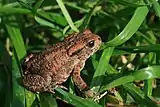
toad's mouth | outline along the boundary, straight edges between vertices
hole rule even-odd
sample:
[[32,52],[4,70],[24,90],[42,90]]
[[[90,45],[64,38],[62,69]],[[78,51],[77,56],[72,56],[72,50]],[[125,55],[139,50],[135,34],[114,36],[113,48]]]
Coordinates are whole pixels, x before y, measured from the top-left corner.
[[75,51],[70,55],[71,57],[78,54],[79,53],[84,49],[82,48],[79,49]]

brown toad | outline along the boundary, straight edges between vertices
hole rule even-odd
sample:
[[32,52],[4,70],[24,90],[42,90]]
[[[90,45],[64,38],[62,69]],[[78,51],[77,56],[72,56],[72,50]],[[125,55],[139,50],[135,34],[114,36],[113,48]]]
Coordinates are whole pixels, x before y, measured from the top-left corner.
[[43,91],[54,92],[54,87],[61,87],[61,84],[66,81],[69,76],[71,75],[75,84],[81,91],[89,89],[86,84],[80,76],[80,72],[83,68],[85,64],[85,61],[94,53],[98,50],[101,44],[101,39],[98,35],[94,34],[88,29],[87,29],[80,33],[75,33],[65,38],[63,42],[60,42],[51,47],[47,48],[39,53],[36,54],[32,54],[25,58],[23,65],[22,63],[23,75],[23,85],[29,90],[33,92],[45,92]]

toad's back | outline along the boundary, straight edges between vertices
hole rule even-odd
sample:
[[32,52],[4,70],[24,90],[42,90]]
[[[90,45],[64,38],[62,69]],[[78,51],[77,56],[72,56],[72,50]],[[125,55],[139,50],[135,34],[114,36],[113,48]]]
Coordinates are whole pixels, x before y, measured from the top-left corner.
[[[24,74],[35,74],[42,75],[46,73],[51,75],[53,77],[53,81],[55,81],[55,79],[66,79],[64,81],[67,79],[71,72],[75,64],[78,63],[79,60],[76,60],[76,57],[69,57],[67,53],[66,48],[64,43],[61,43],[49,48],[48,48],[40,53],[38,54],[34,54],[32,58],[30,58],[30,60],[23,65],[23,69],[24,67],[26,68],[24,72]],[[63,80],[59,80],[61,81]]]

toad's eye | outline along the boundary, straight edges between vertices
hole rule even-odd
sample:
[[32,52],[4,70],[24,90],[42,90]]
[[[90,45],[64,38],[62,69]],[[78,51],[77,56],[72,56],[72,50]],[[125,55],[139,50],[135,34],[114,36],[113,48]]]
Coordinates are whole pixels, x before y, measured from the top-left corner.
[[90,40],[87,44],[88,47],[91,48],[94,46],[95,42],[93,39],[91,42]]

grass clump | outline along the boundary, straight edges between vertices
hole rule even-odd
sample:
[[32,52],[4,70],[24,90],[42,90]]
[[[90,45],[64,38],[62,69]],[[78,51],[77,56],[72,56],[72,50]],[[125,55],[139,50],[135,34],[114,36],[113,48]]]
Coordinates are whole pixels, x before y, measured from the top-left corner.
[[[84,1],[62,0],[51,1],[49,0],[37,0],[39,1],[23,0],[11,1],[1,0],[0,3],[0,100],[0,104],[5,107],[11,106],[14,107],[57,107],[66,105],[71,106],[85,107],[116,106],[122,105],[125,106],[158,106],[160,97],[159,92],[160,87],[159,83],[160,73],[159,71],[160,67],[159,63],[160,57],[160,35],[160,29],[159,25],[160,9],[159,1],[153,0],[95,0],[97,1],[89,0]],[[103,43],[99,51],[87,60],[85,67],[81,72],[82,76],[91,88],[99,97],[91,99],[87,98],[83,99],[70,79],[66,83],[69,90],[68,92],[62,89],[56,89],[56,94],[54,95],[46,93],[35,94],[25,89],[18,83],[17,79],[21,77],[22,71],[20,66],[24,57],[26,56],[27,52],[38,52],[43,49],[47,45],[51,45],[63,40],[65,36],[74,32],[80,32],[87,28],[91,29],[95,33],[101,36]]]

